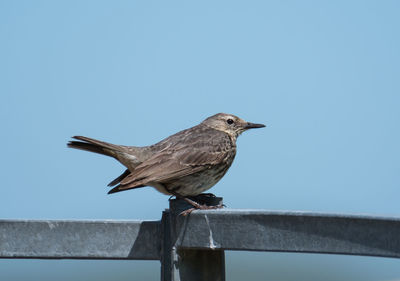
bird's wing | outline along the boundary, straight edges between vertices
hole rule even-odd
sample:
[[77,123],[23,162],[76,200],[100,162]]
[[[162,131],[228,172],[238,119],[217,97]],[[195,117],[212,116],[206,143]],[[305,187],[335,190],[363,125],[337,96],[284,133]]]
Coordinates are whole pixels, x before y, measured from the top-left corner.
[[208,153],[196,151],[191,151],[183,155],[178,156],[174,154],[165,153],[161,153],[151,158],[140,165],[128,176],[119,184],[130,189],[134,185],[146,185],[146,183],[155,182],[166,182],[192,174],[210,168],[214,165],[220,163],[219,159],[226,157],[226,153]]
[[135,168],[135,170],[128,176],[121,181],[118,190],[124,190],[134,188],[138,186],[142,186],[154,182],[158,183],[169,182],[179,178],[200,172],[219,164],[230,155],[231,146],[226,146],[224,142],[216,142],[222,145],[212,145],[208,142],[200,141],[193,143],[171,148],[157,153]]

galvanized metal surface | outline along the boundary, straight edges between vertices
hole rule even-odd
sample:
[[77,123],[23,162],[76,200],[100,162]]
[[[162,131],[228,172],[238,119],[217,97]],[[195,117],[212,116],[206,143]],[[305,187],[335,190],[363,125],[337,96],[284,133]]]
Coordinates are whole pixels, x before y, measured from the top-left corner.
[[[206,250],[237,250],[327,253],[392,257],[400,258],[400,219],[359,215],[345,215],[298,212],[284,212],[253,210],[225,210],[195,211],[187,217],[178,217],[177,229],[173,231],[174,242],[172,246],[179,250],[191,249]],[[47,221],[0,220],[0,258],[55,258],[78,259],[136,259],[159,260],[162,240],[161,221]]]
[[47,258],[56,259],[60,258],[73,259],[130,259],[159,260],[161,243],[160,221],[60,221],[56,220],[48,221],[16,220],[0,220],[0,258]]
[[213,249],[235,250],[268,251],[303,252],[379,256],[400,258],[400,218],[395,218],[358,215],[324,214],[301,212],[286,212],[251,210],[225,210],[199,211],[194,211],[181,226],[185,228],[179,237],[177,247],[182,248]]

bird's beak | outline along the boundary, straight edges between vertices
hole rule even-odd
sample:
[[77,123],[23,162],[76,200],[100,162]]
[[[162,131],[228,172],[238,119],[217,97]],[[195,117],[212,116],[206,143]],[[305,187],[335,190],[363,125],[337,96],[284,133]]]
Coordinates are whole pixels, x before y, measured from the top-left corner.
[[247,122],[244,128],[247,130],[247,129],[258,128],[267,127],[263,124],[259,124]]

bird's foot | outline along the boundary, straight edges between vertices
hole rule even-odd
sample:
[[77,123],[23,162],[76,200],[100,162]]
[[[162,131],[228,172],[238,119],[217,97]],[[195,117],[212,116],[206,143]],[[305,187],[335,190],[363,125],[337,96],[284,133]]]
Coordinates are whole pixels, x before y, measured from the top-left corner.
[[222,204],[211,206],[209,206],[204,204],[200,204],[188,198],[183,198],[185,201],[193,206],[193,208],[188,209],[180,213],[181,214],[179,215],[186,216],[196,209],[199,210],[208,210],[219,209],[224,207],[226,206]]

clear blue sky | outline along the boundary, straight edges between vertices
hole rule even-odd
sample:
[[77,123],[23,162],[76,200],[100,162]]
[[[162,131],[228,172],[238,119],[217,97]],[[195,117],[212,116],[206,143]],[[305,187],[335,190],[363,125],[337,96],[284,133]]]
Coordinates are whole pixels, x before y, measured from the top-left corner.
[[[238,154],[229,172],[211,191],[223,197],[227,207],[284,210],[296,210],[400,216],[400,32],[399,1],[38,1],[4,1],[0,2],[0,115],[2,156],[0,160],[2,191],[0,198],[0,218],[49,219],[159,219],[169,200],[150,187],[108,196],[106,184],[124,170],[114,159],[65,148],[70,135],[84,135],[118,144],[143,145],[154,143],[175,132],[193,126],[208,116],[220,112],[233,113],[249,121],[267,124],[267,128],[247,132],[238,139]],[[400,280],[400,260],[357,257],[255,253],[227,253],[227,272],[229,280],[241,280],[240,269],[252,280],[301,280]],[[118,274],[113,280],[132,280],[132,276],[144,275],[147,280],[159,280],[158,262],[54,261],[15,261],[1,260],[0,279],[15,280],[97,280]]]

